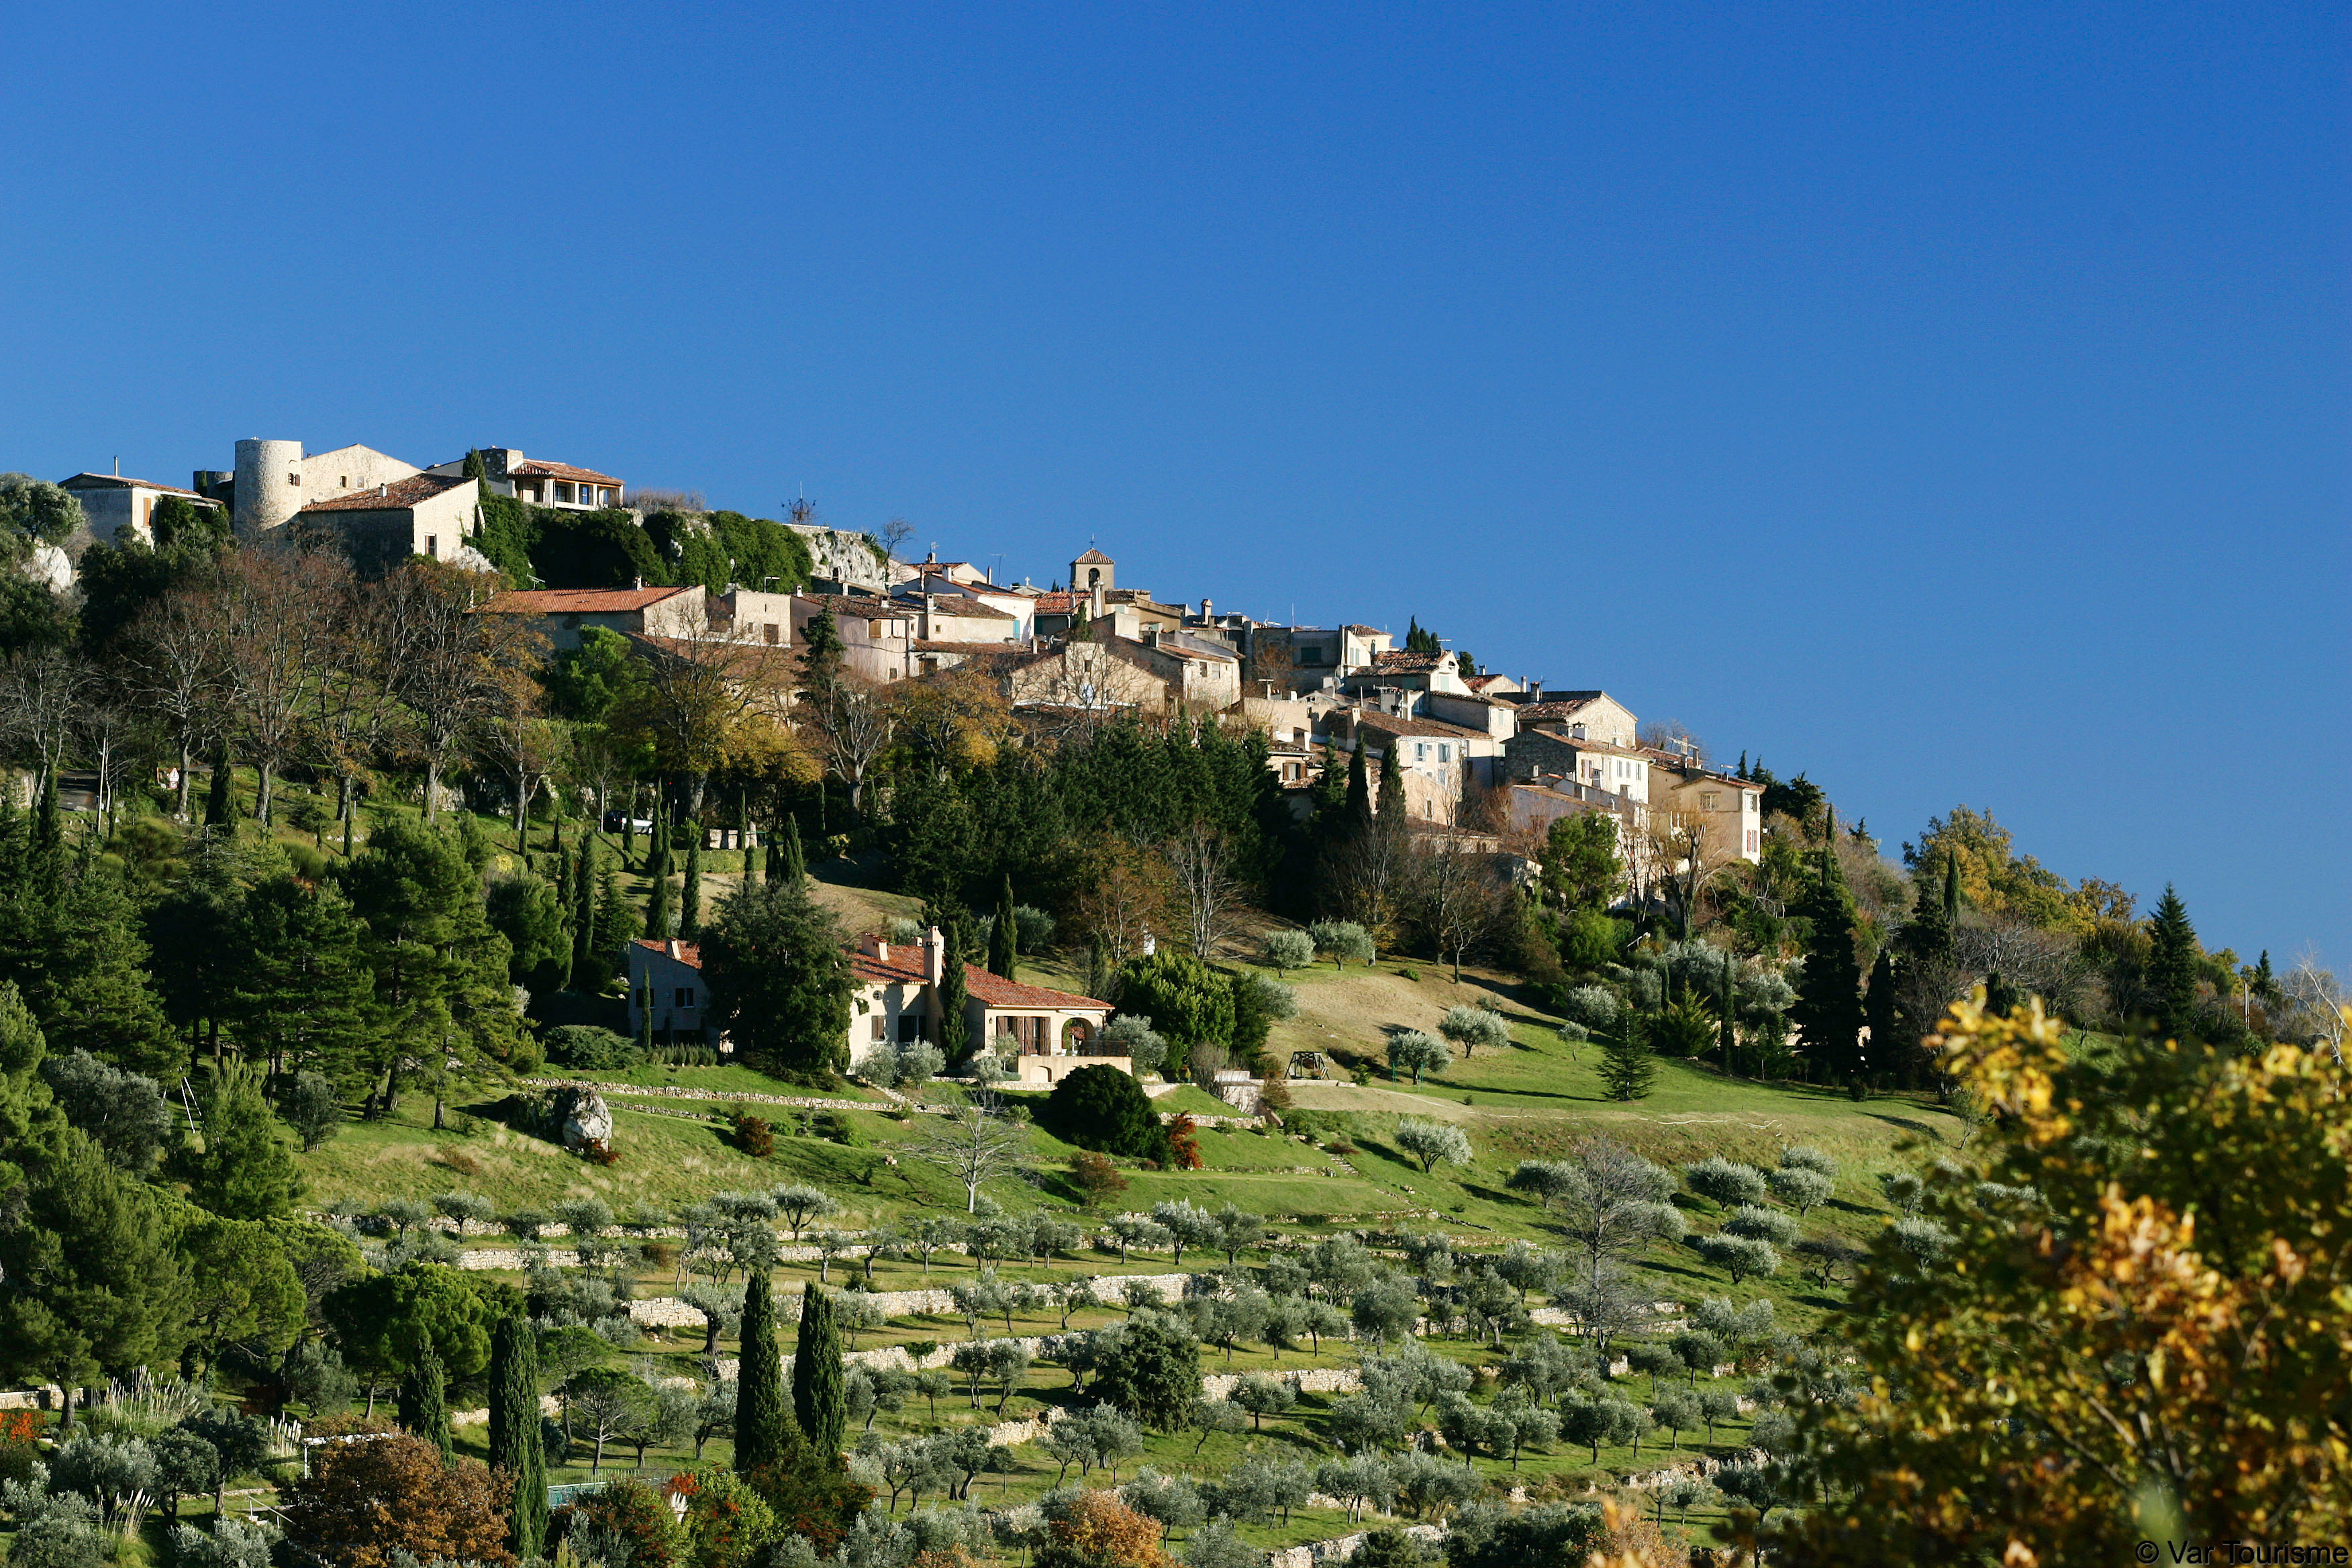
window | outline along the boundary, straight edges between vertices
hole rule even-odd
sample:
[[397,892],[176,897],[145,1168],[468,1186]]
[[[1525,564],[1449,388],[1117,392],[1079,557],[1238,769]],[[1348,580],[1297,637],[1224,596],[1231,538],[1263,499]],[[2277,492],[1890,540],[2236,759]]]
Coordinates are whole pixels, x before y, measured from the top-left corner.
[[693,1008],[696,1005],[694,989],[689,986],[681,986],[675,989],[675,1006],[681,1008]]
[[349,475],[340,476],[340,488],[346,489],[350,488]]
[[1418,762],[1426,760],[1428,755],[1428,747],[1426,743],[1421,743],[1417,742],[1415,748],[1415,760]]
[[559,503],[571,503],[574,501],[574,486],[569,482],[560,481],[555,484],[556,499]]
[[1717,792],[1701,792],[1700,804],[1702,810],[1711,812],[1718,809],[1719,795]]
[[775,624],[770,623],[763,626],[763,637],[766,646],[778,646],[780,638],[780,627]]
[[425,553],[429,556],[437,558],[437,536],[428,535],[425,541],[426,547]]
[[911,1043],[923,1038],[922,1019],[919,1014],[908,1012],[901,1014],[898,1019],[898,1038],[901,1043]]
[[877,1011],[870,1019],[871,1039],[877,1043],[885,1041],[887,1037],[887,1018]]
[[288,476],[288,481],[289,485],[299,487],[301,483],[301,478],[299,472],[289,472]]
[[614,492],[611,487],[600,487],[598,490],[599,504],[609,507],[614,503]]
[[1452,760],[1450,743],[1441,742],[1438,747],[1438,760],[1442,763],[1448,763]]

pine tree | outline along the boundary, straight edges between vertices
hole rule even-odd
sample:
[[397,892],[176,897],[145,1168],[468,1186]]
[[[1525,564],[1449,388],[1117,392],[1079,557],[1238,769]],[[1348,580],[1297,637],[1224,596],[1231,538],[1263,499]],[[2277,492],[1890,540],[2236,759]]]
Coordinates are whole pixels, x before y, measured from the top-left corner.
[[2151,945],[2147,972],[2148,986],[2157,1007],[2155,1025],[2163,1037],[2178,1039],[2187,1037],[2193,1022],[2200,946],[2185,906],[2170,883],[2147,923]]
[[734,1467],[739,1475],[784,1458],[792,1446],[782,1387],[769,1263],[762,1258],[752,1263],[747,1281],[740,1321]]
[[987,966],[990,972],[1009,981],[1018,981],[1018,936],[1012,879],[1008,874],[1003,878],[994,921],[991,930]]
[[204,825],[209,828],[227,827],[233,821],[234,770],[228,747],[225,740],[215,750],[204,817]]
[[373,976],[363,952],[368,930],[335,882],[310,884],[284,876],[256,886],[245,900],[228,1005],[239,1042],[248,1053],[268,1058],[273,1076],[310,1069],[324,1073],[341,1091],[353,1092],[363,1084],[374,1057]]
[[488,475],[486,461],[479,449],[470,449],[463,463],[461,478],[480,480],[483,486],[482,494],[488,494]]
[[400,1381],[397,1395],[399,1423],[412,1435],[435,1444],[447,1459],[452,1447],[443,1365],[427,1338],[414,1364]]
[[830,1294],[815,1284],[809,1284],[803,1292],[793,1378],[793,1415],[802,1434],[823,1458],[831,1458],[842,1453],[847,1414],[843,1373],[843,1346],[838,1308]]
[[1403,773],[1401,757],[1402,744],[1398,739],[1391,738],[1382,752],[1377,809],[1383,823],[1393,827],[1404,823],[1408,816]]
[[1835,851],[1833,830],[1817,855],[1821,872],[1797,911],[1809,921],[1809,937],[1791,1016],[1809,1056],[1829,1079],[1855,1079],[1867,1069],[1859,1035],[1864,1022],[1853,907]]
[[1645,1023],[1640,1015],[1629,1009],[1620,1015],[1620,1019],[1605,1041],[1599,1070],[1607,1097],[1614,1100],[1630,1101],[1647,1097],[1654,1076],[1654,1060],[1645,1043]]
[[492,1469],[504,1472],[512,1481],[509,1544],[519,1561],[541,1556],[549,1523],[535,1337],[531,1324],[518,1313],[499,1319],[493,1331],[489,1373],[490,1403],[488,1458]]
[[177,1173],[189,1184],[189,1198],[198,1205],[226,1219],[257,1220],[286,1217],[305,1187],[291,1154],[278,1140],[271,1110],[262,1093],[262,1075],[251,1065],[233,1058],[209,1065],[200,1101],[203,1149],[184,1151],[177,1162]]
[[679,909],[678,935],[690,940],[697,932],[700,921],[702,835],[698,831],[690,831],[685,864],[684,881]]
[[960,910],[950,910],[940,923],[943,948],[940,1000],[941,1010],[940,1046],[950,1066],[960,1066],[971,1047],[966,1010],[969,999],[968,981],[965,973],[963,921]]

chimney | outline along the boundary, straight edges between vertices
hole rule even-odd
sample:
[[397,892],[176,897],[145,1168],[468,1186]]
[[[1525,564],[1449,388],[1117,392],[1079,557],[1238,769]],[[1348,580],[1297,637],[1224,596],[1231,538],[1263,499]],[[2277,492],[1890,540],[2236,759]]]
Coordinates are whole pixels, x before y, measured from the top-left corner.
[[1587,726],[1581,723],[1578,723],[1571,726],[1571,735],[1573,739],[1580,741],[1588,740]]
[[940,928],[933,924],[929,930],[923,942],[925,971],[928,983],[935,986],[942,984],[944,976],[944,939]]
[[642,591],[645,585],[643,577],[639,575],[633,578],[633,585],[635,590]]
[[1097,581],[1091,588],[1091,603],[1090,615],[1092,618],[1099,619],[1104,612],[1103,589]]
[[1204,596],[1202,606],[1202,620],[1203,624],[1209,624],[1213,622],[1213,602],[1208,598]]

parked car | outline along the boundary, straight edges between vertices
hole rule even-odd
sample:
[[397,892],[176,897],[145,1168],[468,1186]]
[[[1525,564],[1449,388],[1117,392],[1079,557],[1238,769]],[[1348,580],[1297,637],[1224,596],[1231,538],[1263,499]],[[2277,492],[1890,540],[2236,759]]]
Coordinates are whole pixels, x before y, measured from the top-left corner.
[[604,830],[612,833],[650,834],[653,825],[649,819],[634,818],[623,810],[608,810],[604,815],[603,823]]

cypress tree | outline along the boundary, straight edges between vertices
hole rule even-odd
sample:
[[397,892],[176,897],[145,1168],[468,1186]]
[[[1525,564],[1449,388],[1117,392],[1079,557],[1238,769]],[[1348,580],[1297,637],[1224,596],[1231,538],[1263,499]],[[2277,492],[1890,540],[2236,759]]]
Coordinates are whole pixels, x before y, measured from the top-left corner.
[[961,911],[951,910],[940,923],[943,950],[940,994],[941,1010],[940,1047],[950,1065],[960,1065],[968,1053],[971,1045],[966,1010],[970,994],[964,970],[965,945]]
[[2147,965],[2147,981],[2156,1009],[2155,1023],[2161,1035],[2175,1038],[2185,1037],[2193,1021],[2200,944],[2183,902],[2169,883],[2148,923],[2151,949]]
[[1370,822],[1371,816],[1371,800],[1363,734],[1360,730],[1351,753],[1347,780],[1346,806],[1347,822],[1352,826],[1360,828]]
[[494,1326],[489,1373],[488,1462],[493,1469],[505,1472],[512,1481],[508,1545],[519,1560],[541,1556],[549,1521],[534,1330],[520,1315],[508,1315]]
[[207,792],[204,823],[206,827],[228,826],[233,819],[234,772],[227,743],[224,741],[215,747],[213,761],[212,774]]
[[399,1423],[412,1435],[436,1444],[446,1460],[452,1451],[444,1367],[428,1339],[414,1365],[402,1378],[397,1394]]
[[990,972],[1010,981],[1018,980],[1018,938],[1012,881],[1008,873],[1003,879],[994,921],[991,932],[987,966]]
[[1378,801],[1379,813],[1385,823],[1392,828],[1401,826],[1407,818],[1404,781],[1401,757],[1402,742],[1392,738],[1382,752]]
[[843,1372],[843,1347],[838,1309],[830,1294],[813,1282],[804,1289],[796,1346],[793,1382],[793,1407],[799,1429],[824,1459],[833,1460],[842,1452],[847,1415]]
[[1736,1039],[1735,971],[1738,960],[1727,952],[1722,965],[1717,1004],[1720,1049],[1724,1069],[1727,1077],[1733,1074]]
[[698,831],[690,831],[685,864],[684,883],[679,907],[678,935],[691,939],[697,932],[700,921],[701,857],[702,835]]
[[592,974],[595,917],[596,854],[593,838],[584,838],[572,865],[572,878],[570,892],[572,943],[572,955],[565,988],[575,991],[584,989]]
[[740,1332],[740,1359],[739,1367],[734,1465],[739,1475],[783,1459],[792,1447],[782,1389],[769,1262],[762,1258],[753,1260],[747,1281]]
[[1943,922],[1948,932],[1957,931],[1959,924],[1962,904],[1962,894],[1957,853],[1947,857],[1941,910]]
[[656,867],[648,898],[646,935],[655,940],[666,940],[676,934],[672,926],[669,881],[666,863]]
[[1832,811],[1826,818],[1833,826],[1819,851],[1820,873],[1799,910],[1809,922],[1809,937],[1791,1016],[1810,1057],[1832,1078],[1853,1079],[1867,1068],[1859,1037],[1864,1021],[1853,900],[1835,854]]
[[803,845],[795,816],[787,819],[783,847],[782,879],[795,890],[803,889],[806,879],[806,867]]

